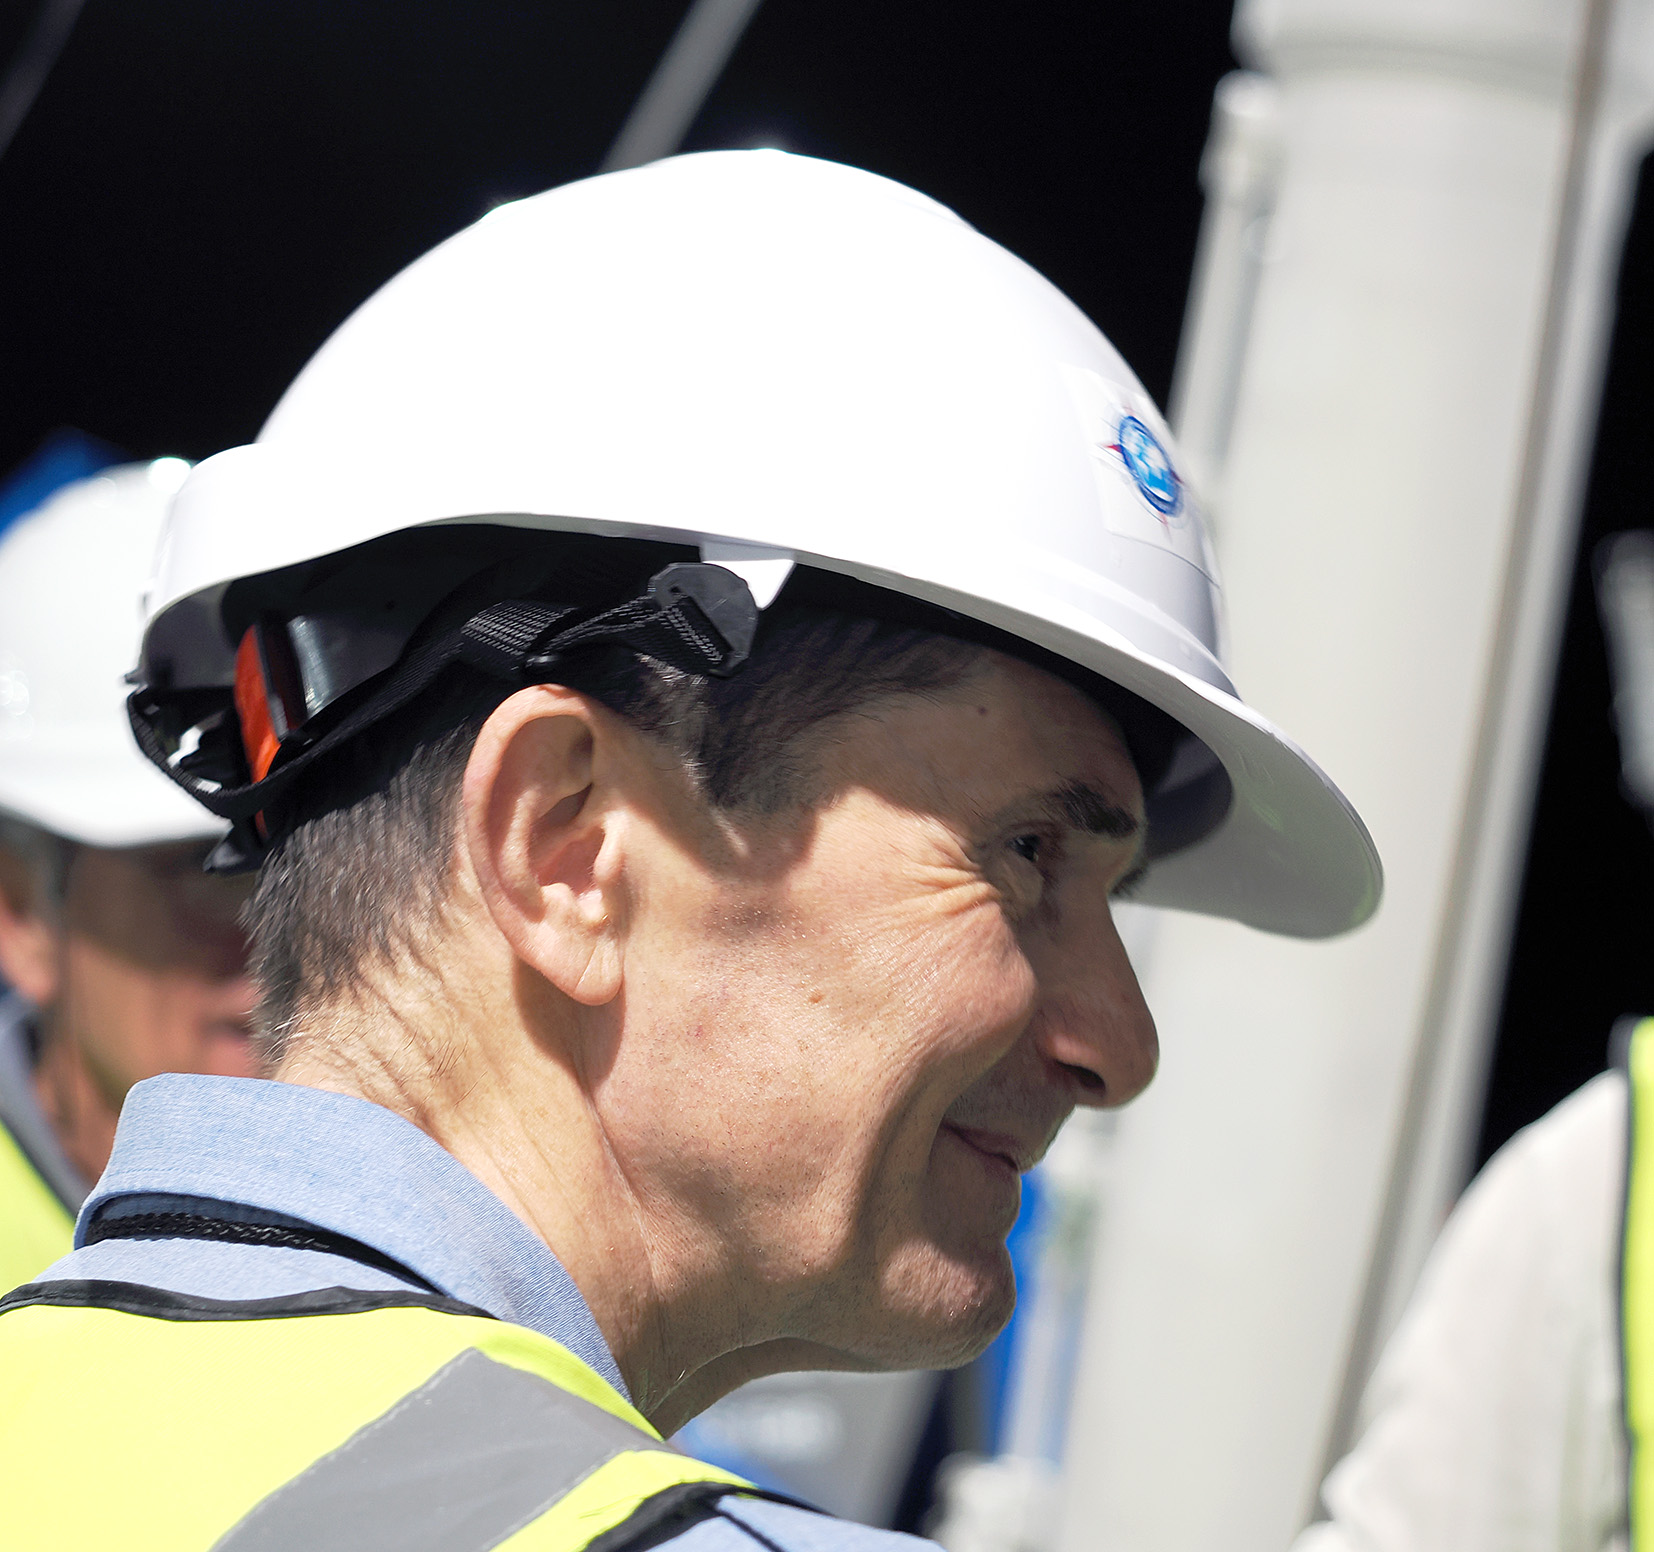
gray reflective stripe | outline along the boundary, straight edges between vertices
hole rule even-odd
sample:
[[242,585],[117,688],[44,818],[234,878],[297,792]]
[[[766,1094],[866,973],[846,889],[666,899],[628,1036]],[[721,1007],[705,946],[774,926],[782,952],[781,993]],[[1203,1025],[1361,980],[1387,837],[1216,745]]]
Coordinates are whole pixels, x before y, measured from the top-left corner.
[[623,1420],[545,1380],[468,1349],[351,1438],[265,1498],[214,1544],[213,1552],[467,1552],[486,1552],[536,1518],[600,1466],[625,1451],[671,1449]]

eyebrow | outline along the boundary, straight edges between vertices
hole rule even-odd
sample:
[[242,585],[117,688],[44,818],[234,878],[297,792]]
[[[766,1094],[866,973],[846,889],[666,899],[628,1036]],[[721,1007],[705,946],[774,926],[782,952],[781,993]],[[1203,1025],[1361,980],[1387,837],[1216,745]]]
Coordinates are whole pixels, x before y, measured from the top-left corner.
[[1114,840],[1126,840],[1142,836],[1144,822],[1131,810],[1109,800],[1095,789],[1081,782],[1071,782],[1049,794],[1046,800],[1047,805],[1075,827],[1085,832]]
[[1136,857],[1129,871],[1117,881],[1109,893],[1117,897],[1128,895],[1142,880],[1148,871],[1146,823],[1129,809],[1111,801],[1086,783],[1070,782],[1048,795],[1046,804],[1079,830],[1114,840],[1137,840]]

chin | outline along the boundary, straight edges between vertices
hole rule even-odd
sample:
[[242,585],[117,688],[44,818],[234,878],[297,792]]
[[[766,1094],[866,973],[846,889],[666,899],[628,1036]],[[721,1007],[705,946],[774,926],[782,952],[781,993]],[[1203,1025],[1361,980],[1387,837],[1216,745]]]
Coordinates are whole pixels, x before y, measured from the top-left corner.
[[915,1247],[886,1270],[886,1328],[874,1341],[880,1366],[893,1369],[944,1369],[962,1366],[979,1356],[1008,1323],[1017,1303],[1015,1281],[1008,1252],[1000,1241],[990,1253],[963,1259],[936,1246]]

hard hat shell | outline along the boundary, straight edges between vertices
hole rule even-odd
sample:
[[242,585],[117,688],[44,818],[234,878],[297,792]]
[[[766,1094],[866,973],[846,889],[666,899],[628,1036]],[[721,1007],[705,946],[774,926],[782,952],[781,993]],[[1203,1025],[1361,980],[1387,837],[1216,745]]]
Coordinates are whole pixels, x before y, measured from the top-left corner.
[[1171,437],[1149,397],[1105,337],[1051,283],[940,205],[896,183],[834,163],[760,150],[689,155],[584,181],[498,208],[397,275],[337,330],[285,393],[256,443],[206,460],[180,490],[161,555],[144,663],[172,683],[229,683],[234,649],[216,612],[226,585],[419,525],[467,521],[689,543],[745,577],[765,606],[793,562],[835,572],[964,614],[1097,673],[1154,704],[1192,734],[1155,795],[1160,811],[1202,815],[1183,849],[1154,863],[1140,897],[1294,935],[1323,936],[1355,926],[1377,907],[1381,868],[1367,830],[1333,784],[1295,744],[1242,704],[1221,663],[1218,581],[1193,492],[1179,478]]
[[65,838],[104,848],[217,837],[225,828],[145,761],[133,744],[125,708],[126,676],[137,656],[143,597],[168,502],[189,466],[172,458],[117,468],[70,484],[14,523],[0,540],[0,810]]

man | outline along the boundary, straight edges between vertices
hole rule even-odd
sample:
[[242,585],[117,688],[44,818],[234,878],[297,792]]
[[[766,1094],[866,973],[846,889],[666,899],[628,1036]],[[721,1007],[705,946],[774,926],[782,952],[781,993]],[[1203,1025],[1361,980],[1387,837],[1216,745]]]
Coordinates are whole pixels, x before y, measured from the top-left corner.
[[137,592],[148,578],[165,504],[188,468],[181,460],[163,459],[78,481],[11,527],[0,545],[0,973],[14,991],[0,1002],[0,1285],[9,1290],[68,1251],[75,1212],[107,1160],[121,1103],[133,1084],[164,1070],[249,1074],[251,993],[237,913],[247,891],[235,881],[202,877],[200,860],[224,827],[136,757],[125,723],[123,679],[138,635]]
[[[680,158],[504,207],[409,269],[346,323],[290,390],[257,443],[203,464],[177,498],[131,710],[145,750],[234,828],[214,865],[261,867],[250,917],[272,1083],[163,1078],[133,1091],[108,1172],[81,1214],[76,1251],[0,1313],[0,1449],[27,1485],[9,1506],[13,1544],[196,1547],[834,1547],[884,1539],[738,1487],[658,1440],[742,1380],[783,1369],[953,1365],[982,1350],[1015,1299],[1004,1242],[1026,1170],[1074,1106],[1123,1104],[1153,1073],[1156,1036],[1109,914],[1121,889],[1310,936],[1351,928],[1377,904],[1378,862],[1359,820],[1307,758],[1238,702],[1217,658],[1211,563],[1158,416],[1107,341],[1047,283],[930,200],[852,169],[766,152]],[[80,1495],[54,1477],[72,1435]]]

